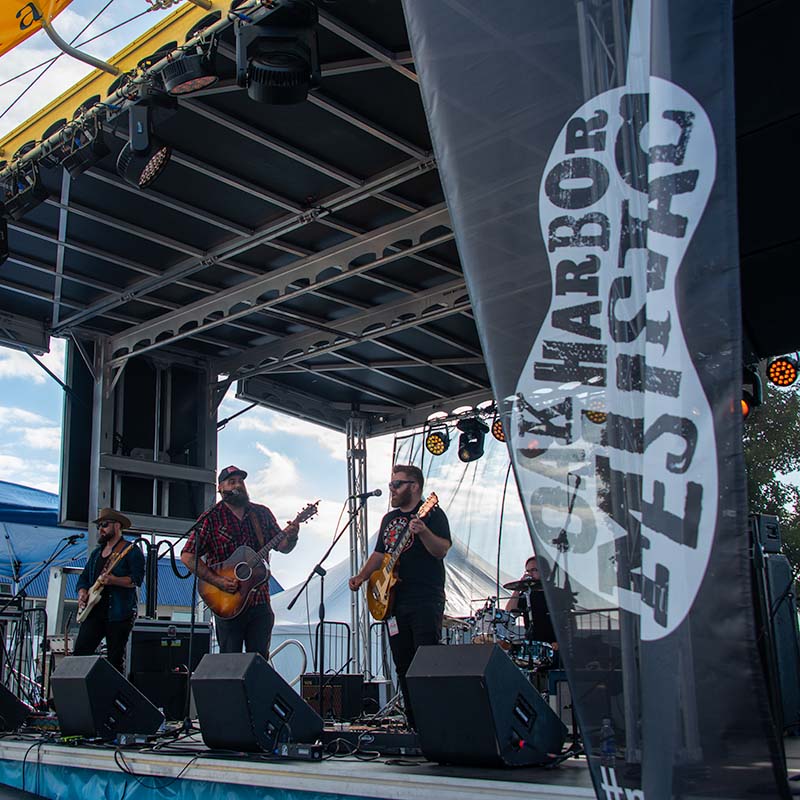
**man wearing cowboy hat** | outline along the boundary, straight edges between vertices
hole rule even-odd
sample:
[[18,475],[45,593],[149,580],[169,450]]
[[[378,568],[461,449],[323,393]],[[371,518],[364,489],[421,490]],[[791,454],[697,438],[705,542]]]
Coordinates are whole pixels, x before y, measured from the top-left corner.
[[131,526],[130,519],[112,508],[103,508],[94,523],[98,528],[98,545],[91,553],[77,583],[79,608],[85,607],[88,599],[90,587],[97,581],[104,587],[100,600],[81,624],[73,651],[74,655],[92,655],[102,640],[106,640],[108,660],[119,672],[123,672],[124,656],[127,643],[137,613],[138,589],[142,582],[145,568],[144,558],[139,547],[131,547],[110,571],[103,572],[111,555],[124,551],[128,546],[121,532]]
[[[228,466],[218,474],[218,490],[222,499],[206,513],[196,525],[181,553],[182,562],[201,579],[227,592],[236,592],[239,581],[216,573],[210,565],[223,563],[239,546],[244,545],[258,551],[273,538],[282,532],[271,510],[265,506],[250,502],[245,483],[247,472],[235,466]],[[270,603],[269,582],[265,581],[250,593],[247,606],[241,613],[230,619],[224,619],[215,615],[215,628],[220,653],[238,653],[242,651],[258,653],[268,657],[274,617]],[[275,548],[282,553],[289,553],[297,544],[299,524],[291,521],[283,530],[288,536]]]

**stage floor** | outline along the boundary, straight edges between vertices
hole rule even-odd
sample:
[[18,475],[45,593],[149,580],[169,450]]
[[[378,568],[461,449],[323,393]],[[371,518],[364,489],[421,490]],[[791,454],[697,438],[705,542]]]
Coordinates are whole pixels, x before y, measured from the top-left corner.
[[334,757],[318,762],[267,760],[263,756],[242,754],[221,757],[206,750],[198,734],[164,748],[115,748],[111,746],[75,746],[53,743],[37,744],[35,740],[11,737],[0,740],[0,782],[21,788],[24,762],[25,788],[49,797],[89,798],[87,771],[102,774],[108,783],[120,782],[120,795],[130,798],[151,796],[159,786],[157,778],[179,779],[181,786],[170,782],[171,796],[185,798],[214,798],[213,788],[225,789],[218,796],[293,798],[296,792],[309,792],[321,796],[401,800],[434,797],[438,800],[486,800],[490,798],[582,800],[594,797],[585,758],[570,759],[553,769],[534,768],[494,769],[437,765],[416,757],[386,756],[370,761],[349,757]]

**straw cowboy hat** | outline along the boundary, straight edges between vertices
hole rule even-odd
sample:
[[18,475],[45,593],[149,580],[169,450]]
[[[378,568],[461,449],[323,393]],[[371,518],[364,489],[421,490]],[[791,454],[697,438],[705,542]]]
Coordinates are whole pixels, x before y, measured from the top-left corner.
[[98,518],[93,521],[94,525],[106,521],[119,522],[123,530],[130,528],[131,524],[130,520],[124,515],[112,508],[103,508],[100,512]]

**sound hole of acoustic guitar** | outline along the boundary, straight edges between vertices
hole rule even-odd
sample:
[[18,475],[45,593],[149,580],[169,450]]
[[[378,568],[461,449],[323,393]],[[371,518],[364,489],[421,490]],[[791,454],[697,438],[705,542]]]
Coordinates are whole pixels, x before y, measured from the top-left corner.
[[236,565],[234,572],[235,576],[239,581],[243,581],[247,580],[251,577],[252,573],[252,568],[245,562],[241,562]]

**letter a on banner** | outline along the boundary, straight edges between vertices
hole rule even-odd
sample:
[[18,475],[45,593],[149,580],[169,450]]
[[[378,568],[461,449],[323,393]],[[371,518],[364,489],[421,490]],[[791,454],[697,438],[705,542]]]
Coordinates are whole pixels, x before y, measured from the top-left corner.
[[0,5],[0,58],[41,28],[43,17],[53,19],[70,4],[72,0],[4,0]]
[[437,160],[498,408],[509,422],[507,442],[598,798],[746,798],[758,792],[788,798],[788,786],[759,649],[751,587],[741,417],[730,409],[740,392],[742,367],[735,168],[731,0],[606,0],[599,2],[510,0],[483,3],[402,0]]

